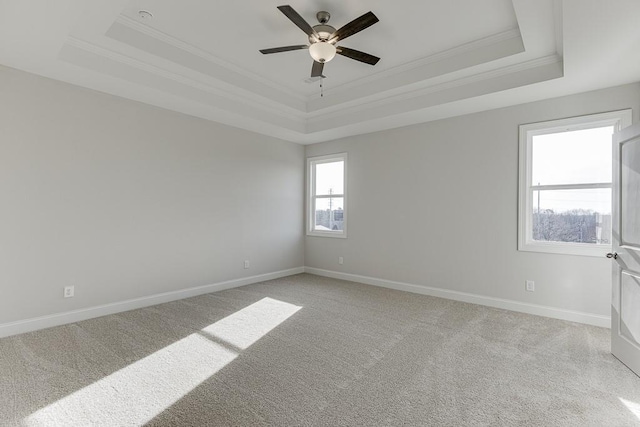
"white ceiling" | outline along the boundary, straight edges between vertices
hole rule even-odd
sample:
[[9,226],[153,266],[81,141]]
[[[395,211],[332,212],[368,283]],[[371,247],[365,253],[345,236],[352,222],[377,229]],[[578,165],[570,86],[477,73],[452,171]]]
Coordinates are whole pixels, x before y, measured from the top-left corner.
[[[382,61],[374,67],[340,57],[326,66],[327,86],[335,87],[483,38],[517,28],[517,20],[510,0],[489,0],[471,2],[463,0],[431,2],[414,2],[409,12],[403,8],[389,7],[389,0],[373,0],[366,2],[293,2],[293,6],[312,26],[318,23],[315,17],[318,7],[327,7],[332,15],[330,23],[337,28],[372,9],[381,21],[371,28],[351,37],[340,44],[384,56]],[[136,0],[129,4],[122,15],[139,22],[138,10],[151,10],[155,18],[145,24],[154,29],[175,38],[245,70],[259,71],[260,75],[293,93],[307,97],[318,93],[318,85],[305,83],[309,77],[312,61],[307,51],[301,51],[265,56],[257,51],[262,48],[309,43],[307,36],[275,8],[278,3],[258,0],[244,2],[243,7],[238,7],[238,2],[212,2],[208,0]],[[458,16],[455,27],[451,28],[451,22],[440,19],[441,15]],[[466,5],[468,12],[460,16],[455,12]],[[439,3],[438,14],[433,14],[433,5]]]
[[[0,64],[268,135],[302,143],[311,143],[616,85],[640,81],[640,62],[635,54],[640,41],[640,1],[634,0],[402,0],[391,2],[383,0],[290,0],[289,4],[314,26],[316,11],[327,10],[332,16],[330,23],[337,28],[368,11],[373,11],[381,22],[339,43],[383,58],[374,67],[339,56],[325,65],[324,97],[320,97],[319,82],[308,82],[312,61],[305,50],[268,55],[259,54],[258,49],[306,43],[306,35],[276,9],[283,0],[245,0],[241,2],[198,0],[0,0]],[[150,10],[154,19],[141,20],[138,10]]]

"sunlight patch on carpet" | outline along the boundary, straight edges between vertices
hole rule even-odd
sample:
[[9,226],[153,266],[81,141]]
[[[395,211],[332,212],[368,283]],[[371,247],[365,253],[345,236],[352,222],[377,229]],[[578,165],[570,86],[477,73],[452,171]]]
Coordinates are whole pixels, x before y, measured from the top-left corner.
[[[124,368],[33,413],[24,420],[26,426],[39,426],[62,425],[66,426],[95,425],[141,425],[151,420],[232,361],[238,356],[238,352],[208,338],[200,333],[194,333]],[[203,332],[241,349],[247,348],[302,308],[270,298],[265,298],[203,329]]]
[[628,410],[632,413],[640,420],[640,404],[633,402],[627,400],[622,398],[618,399],[626,406]]
[[277,300],[269,298],[265,298],[203,329],[202,331],[231,345],[240,349],[246,349],[257,341],[267,333],[299,310],[301,307]]

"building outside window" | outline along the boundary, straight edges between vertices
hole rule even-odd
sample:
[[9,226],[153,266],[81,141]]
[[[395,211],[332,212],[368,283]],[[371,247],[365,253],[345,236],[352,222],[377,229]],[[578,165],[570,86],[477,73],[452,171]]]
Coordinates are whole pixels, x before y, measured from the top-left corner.
[[347,153],[309,158],[307,162],[308,182],[308,206],[307,235],[330,237],[346,237],[346,173]]

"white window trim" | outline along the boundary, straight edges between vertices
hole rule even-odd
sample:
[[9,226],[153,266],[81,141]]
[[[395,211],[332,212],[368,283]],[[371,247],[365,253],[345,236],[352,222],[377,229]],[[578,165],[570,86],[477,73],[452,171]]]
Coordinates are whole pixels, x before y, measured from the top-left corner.
[[519,128],[519,179],[518,250],[549,253],[600,257],[611,251],[611,245],[580,243],[534,241],[532,237],[532,193],[536,188],[555,189],[602,188],[611,188],[611,183],[599,183],[570,185],[532,186],[532,140],[534,136],[571,130],[572,131],[608,126],[614,126],[614,131],[617,132],[632,124],[632,109],[626,109],[617,111],[522,125]]
[[[347,216],[348,212],[347,205],[347,153],[338,153],[327,155],[307,158],[307,218],[306,235],[320,237],[347,238]],[[314,166],[318,164],[335,162],[336,161],[344,161],[344,176],[343,181],[344,191],[342,195],[333,195],[333,197],[343,197],[343,230],[331,231],[319,231],[313,229],[315,221],[314,214],[315,216],[315,170]]]

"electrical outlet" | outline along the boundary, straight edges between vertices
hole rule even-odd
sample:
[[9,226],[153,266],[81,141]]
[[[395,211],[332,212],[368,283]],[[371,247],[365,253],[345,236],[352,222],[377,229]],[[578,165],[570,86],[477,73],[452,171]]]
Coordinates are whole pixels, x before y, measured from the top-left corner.
[[250,262],[249,260],[245,260],[244,263],[244,269],[249,269],[250,267]]
[[344,259],[343,257],[339,257],[338,260],[339,265],[343,265],[344,263]]
[[74,287],[75,286],[68,286],[64,287],[64,298],[70,298],[74,297],[75,292]]
[[535,290],[535,282],[530,280],[527,280],[525,290],[528,292],[534,292]]

